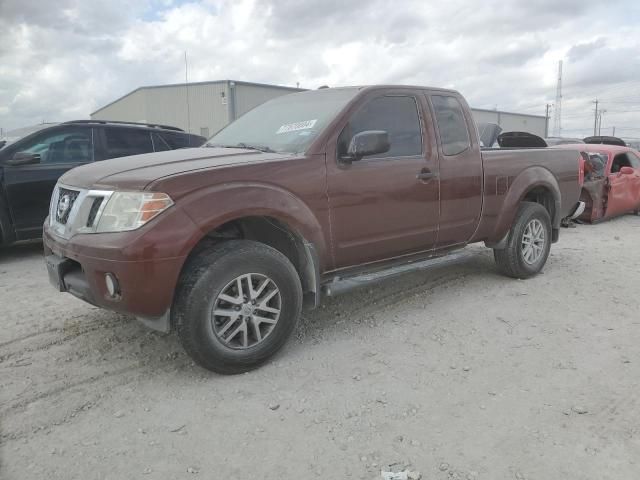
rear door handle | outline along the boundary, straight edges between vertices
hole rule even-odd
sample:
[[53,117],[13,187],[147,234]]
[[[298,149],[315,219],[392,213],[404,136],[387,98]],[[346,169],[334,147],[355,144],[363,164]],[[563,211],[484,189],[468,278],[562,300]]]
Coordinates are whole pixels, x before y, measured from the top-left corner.
[[420,171],[421,172],[417,174],[416,178],[420,180],[427,180],[438,177],[437,173],[432,172],[428,169],[425,168]]

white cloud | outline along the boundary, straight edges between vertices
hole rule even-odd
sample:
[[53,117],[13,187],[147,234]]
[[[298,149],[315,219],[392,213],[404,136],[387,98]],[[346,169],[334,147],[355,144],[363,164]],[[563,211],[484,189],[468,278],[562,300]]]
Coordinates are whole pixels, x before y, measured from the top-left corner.
[[0,10],[0,127],[11,128],[41,122],[87,117],[90,112],[141,85],[180,82],[184,77],[184,51],[188,52],[191,81],[233,79],[309,87],[380,83],[406,83],[459,88],[474,106],[543,114],[545,104],[554,101],[557,60],[565,58],[564,125],[567,134],[586,134],[593,123],[591,99],[600,96],[606,109],[604,126],[619,125],[619,132],[640,137],[640,106],[640,41],[633,18],[638,18],[640,7],[632,0],[619,0],[604,4],[598,0],[531,0],[474,2],[467,0],[443,2],[368,0],[243,0],[239,1],[103,0],[58,0],[55,9],[44,8],[38,0],[2,0]]

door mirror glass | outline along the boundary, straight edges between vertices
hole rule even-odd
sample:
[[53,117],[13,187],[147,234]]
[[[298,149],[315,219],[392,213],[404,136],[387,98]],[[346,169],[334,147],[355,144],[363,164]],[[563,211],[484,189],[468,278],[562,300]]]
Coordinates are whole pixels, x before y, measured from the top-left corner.
[[635,170],[631,167],[627,166],[623,166],[620,170],[620,173],[623,175],[635,174]]
[[353,136],[349,144],[347,155],[349,160],[358,161],[364,157],[387,152],[390,148],[389,137],[387,131],[378,130],[362,131]]
[[41,159],[40,154],[28,152],[18,152],[13,155],[13,157],[5,162],[9,165],[16,166],[23,165],[36,164],[40,163]]

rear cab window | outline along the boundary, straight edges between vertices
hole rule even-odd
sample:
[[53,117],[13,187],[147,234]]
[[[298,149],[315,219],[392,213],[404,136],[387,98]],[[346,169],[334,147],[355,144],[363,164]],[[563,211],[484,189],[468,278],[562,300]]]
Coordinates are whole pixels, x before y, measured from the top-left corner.
[[453,156],[461,154],[471,147],[470,137],[462,106],[458,100],[453,96],[447,95],[431,95],[431,100],[434,110],[438,133],[440,139],[442,151],[445,156]]
[[390,148],[387,152],[375,155],[375,158],[385,158],[415,156],[421,155],[423,150],[422,139],[422,130],[416,101],[413,96],[395,95],[373,98],[367,102],[354,113],[340,135],[338,141],[338,156],[346,155],[349,144],[353,136],[364,131],[380,130],[388,132]]

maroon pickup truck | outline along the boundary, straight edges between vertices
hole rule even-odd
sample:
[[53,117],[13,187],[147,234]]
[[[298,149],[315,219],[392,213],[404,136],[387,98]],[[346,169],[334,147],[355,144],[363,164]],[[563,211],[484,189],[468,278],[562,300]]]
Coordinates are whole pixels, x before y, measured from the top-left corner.
[[322,89],[283,96],[257,107],[215,135],[203,148],[178,150],[116,159],[76,168],[65,174],[55,189],[44,231],[46,262],[51,282],[59,289],[100,307],[134,315],[151,327],[163,331],[176,330],[187,352],[203,367],[222,373],[239,373],[260,365],[281,348],[295,327],[303,306],[315,307],[323,297],[383,276],[385,271],[425,263],[475,241],[494,249],[498,270],[511,277],[526,278],[538,273],[546,262],[551,244],[558,240],[561,219],[579,214],[581,165],[579,152],[545,149],[502,149],[481,151],[476,127],[464,98],[454,91],[423,87],[375,86]]

